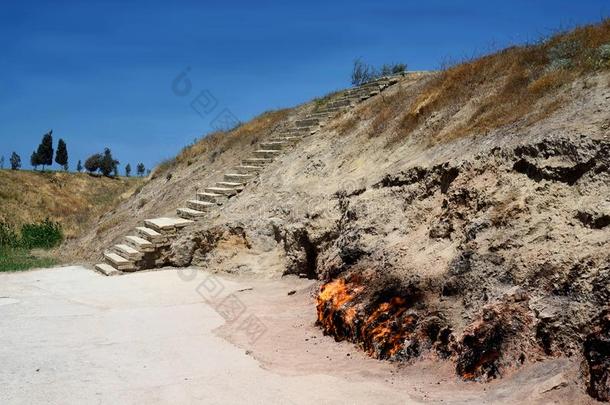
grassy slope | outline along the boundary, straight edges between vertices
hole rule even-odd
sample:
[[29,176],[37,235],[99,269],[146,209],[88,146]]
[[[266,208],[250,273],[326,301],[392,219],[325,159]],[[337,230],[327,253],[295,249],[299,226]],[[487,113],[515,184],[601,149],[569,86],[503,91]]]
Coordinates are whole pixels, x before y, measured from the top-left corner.
[[[536,44],[513,47],[450,67],[437,74],[414,94],[406,91],[397,92],[390,96],[380,98],[359,115],[358,120],[370,122],[368,130],[370,137],[386,136],[390,145],[421,134],[424,142],[430,146],[465,137],[479,135],[520,122],[525,126],[534,125],[562,108],[566,103],[565,94],[577,79],[598,72],[610,70],[610,18],[598,24],[581,27],[566,33],[562,33]],[[352,122],[339,129],[339,134],[351,131],[357,122]]]
[[42,172],[0,170],[0,220],[8,223],[17,227],[25,223],[35,222],[48,218],[61,223],[66,237],[71,238],[76,236],[89,226],[103,213],[114,207],[123,195],[127,196],[143,181],[139,179],[113,179],[90,176],[86,174],[81,174],[57,172]]

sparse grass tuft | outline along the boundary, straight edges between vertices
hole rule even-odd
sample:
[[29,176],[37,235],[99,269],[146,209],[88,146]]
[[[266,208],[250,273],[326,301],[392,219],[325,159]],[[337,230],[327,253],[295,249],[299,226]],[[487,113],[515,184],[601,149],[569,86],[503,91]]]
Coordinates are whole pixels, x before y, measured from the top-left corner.
[[57,264],[57,260],[49,257],[39,257],[31,253],[29,250],[21,248],[14,248],[0,247],[0,272],[8,272],[21,271],[36,268],[46,268]]
[[582,27],[567,33],[561,33],[537,44],[510,48],[488,55],[449,67],[427,82],[415,98],[399,92],[390,97],[380,98],[366,107],[370,112],[363,111],[365,117],[371,119],[369,136],[387,135],[389,144],[403,140],[420,128],[425,128],[428,135],[427,144],[432,145],[467,136],[482,134],[514,123],[521,120],[529,125],[548,116],[560,108],[565,99],[559,96],[560,90],[577,79],[595,71],[610,68],[610,18],[598,24]]
[[224,152],[240,142],[247,144],[253,144],[273,129],[288,116],[290,110],[284,108],[283,110],[269,111],[262,114],[247,123],[242,124],[231,130],[227,131],[217,131],[209,134],[195,141],[191,144],[183,148],[181,152],[175,157],[164,161],[155,168],[153,177],[157,177],[164,174],[179,165],[184,165],[189,166],[199,159],[203,156],[207,155],[208,160],[212,161]]

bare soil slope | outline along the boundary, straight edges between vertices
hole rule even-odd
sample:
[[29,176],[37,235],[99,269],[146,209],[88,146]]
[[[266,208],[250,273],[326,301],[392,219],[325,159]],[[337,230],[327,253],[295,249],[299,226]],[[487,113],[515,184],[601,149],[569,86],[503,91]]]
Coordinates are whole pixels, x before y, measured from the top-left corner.
[[[582,368],[580,389],[599,399],[608,399],[610,322],[604,309],[610,296],[610,63],[602,57],[603,46],[610,43],[610,21],[552,39],[538,46],[511,49],[417,80],[405,81],[343,115],[275,161],[238,196],[182,235],[165,261],[174,266],[198,265],[214,271],[272,276],[297,274],[323,281],[317,305],[318,325],[338,340],[350,340],[374,357],[402,361],[430,358],[451,360],[460,379],[486,381],[549,358],[564,357]],[[69,248],[86,253],[86,260],[97,260],[103,246],[145,216],[167,213],[238,160],[240,153],[249,148],[249,139],[264,135],[271,127],[258,126],[259,132],[247,133],[224,149],[219,145],[193,157],[191,163],[178,163],[146,185],[139,194],[106,216],[101,225]],[[273,121],[273,125],[284,125],[296,109]],[[298,109],[316,108],[315,101]],[[570,62],[557,68],[557,60]]]

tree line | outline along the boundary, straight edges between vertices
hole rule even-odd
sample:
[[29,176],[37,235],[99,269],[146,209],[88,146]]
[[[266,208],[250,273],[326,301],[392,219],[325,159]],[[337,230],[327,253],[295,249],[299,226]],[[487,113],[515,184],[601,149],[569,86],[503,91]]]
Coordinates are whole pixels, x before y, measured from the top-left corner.
[[[80,173],[85,170],[91,175],[98,173],[107,177],[119,177],[118,165],[121,163],[113,157],[110,149],[106,147],[102,153],[95,153],[85,160],[84,167],[80,159],[76,165],[76,171]],[[46,166],[51,166],[53,163],[53,157],[54,153],[52,131],[51,129],[49,132],[43,135],[41,142],[36,150],[33,151],[30,157],[30,163],[35,171],[41,165],[44,172]],[[55,153],[55,162],[65,171],[69,170],[68,161],[69,162],[67,144],[63,139],[59,139]],[[16,152],[12,152],[9,161],[11,170],[17,170],[21,169],[22,165],[21,157]],[[147,171],[143,163],[136,164],[136,175],[143,176]],[[126,177],[130,177],[132,172],[131,164],[127,164],[124,169]],[[5,156],[0,156],[0,169],[4,169],[5,161]]]

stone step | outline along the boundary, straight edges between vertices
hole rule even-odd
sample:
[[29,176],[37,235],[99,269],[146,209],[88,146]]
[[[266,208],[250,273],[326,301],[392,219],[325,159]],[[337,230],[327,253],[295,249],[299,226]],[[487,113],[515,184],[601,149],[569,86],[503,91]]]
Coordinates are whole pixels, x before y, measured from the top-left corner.
[[328,113],[330,115],[328,116],[333,116],[344,108],[346,107],[342,106],[335,106],[333,107],[329,107],[319,110],[318,112]]
[[206,212],[192,209],[190,208],[185,207],[181,208],[178,208],[176,211],[178,215],[182,218],[189,219],[197,219],[202,217],[205,216]]
[[155,251],[155,245],[149,241],[137,236],[129,235],[124,237],[126,244],[141,252],[147,253]]
[[203,190],[207,193],[220,194],[227,196],[232,196],[237,194],[238,192],[239,191],[234,188],[220,187],[210,187]]
[[198,192],[197,195],[198,200],[215,204],[217,205],[221,203],[226,199],[226,195],[218,193],[208,192]]
[[188,200],[187,203],[187,207],[194,210],[202,211],[206,211],[219,206],[215,203],[206,201],[196,200]]
[[135,229],[138,236],[149,241],[157,246],[161,246],[167,244],[168,242],[167,236],[162,234],[158,232],[153,229],[146,227],[136,227]]
[[280,150],[288,148],[293,145],[292,144],[292,143],[281,141],[268,141],[260,144],[260,148],[267,150]]
[[310,128],[318,125],[319,123],[319,119],[313,118],[311,119],[306,119],[295,121],[295,126],[298,128]]
[[237,182],[246,183],[251,180],[257,177],[256,174],[251,174],[231,173],[226,173],[224,176],[224,180],[228,182]]
[[144,221],[146,226],[154,230],[163,234],[174,234],[178,230],[194,223],[194,222],[182,218],[160,217],[161,218],[148,219]]
[[111,247],[111,251],[131,261],[135,262],[142,259],[143,253],[139,251],[131,246],[124,244],[118,244]]
[[270,142],[280,142],[285,143],[291,146],[292,146],[299,142],[304,138],[300,137],[277,137],[279,138],[274,138],[270,139]]
[[242,159],[242,164],[247,166],[250,165],[257,165],[259,166],[271,163],[273,162],[273,159],[267,158],[254,157],[252,158],[247,158],[243,160]]
[[300,127],[295,127],[288,128],[281,132],[288,133],[302,133],[306,132],[306,130]]
[[106,276],[110,276],[119,275],[122,273],[118,270],[109,264],[107,263],[99,263],[95,265],[95,270],[101,273]]
[[322,121],[329,117],[329,113],[323,112],[315,112],[317,113],[312,113],[308,115],[307,119],[317,119],[321,121]]
[[257,174],[263,170],[263,166],[249,165],[240,165],[242,166],[238,166],[233,169],[236,173],[245,174]]
[[135,263],[115,253],[109,252],[104,252],[104,257],[107,263],[111,264],[115,269],[122,271],[134,271],[138,268],[135,265]]
[[330,103],[329,104],[327,107],[328,108],[333,108],[340,109],[343,107],[347,107],[351,106],[352,102],[352,100],[348,98],[341,100],[337,100]]
[[222,181],[216,183],[216,186],[221,188],[225,188],[234,189],[240,191],[244,188],[244,183],[238,182],[232,182]]
[[281,152],[282,151],[275,150],[263,149],[259,149],[254,152],[255,156],[265,158],[272,158],[280,154]]
[[374,90],[372,91],[368,94],[372,97],[381,93],[380,92],[379,90]]

